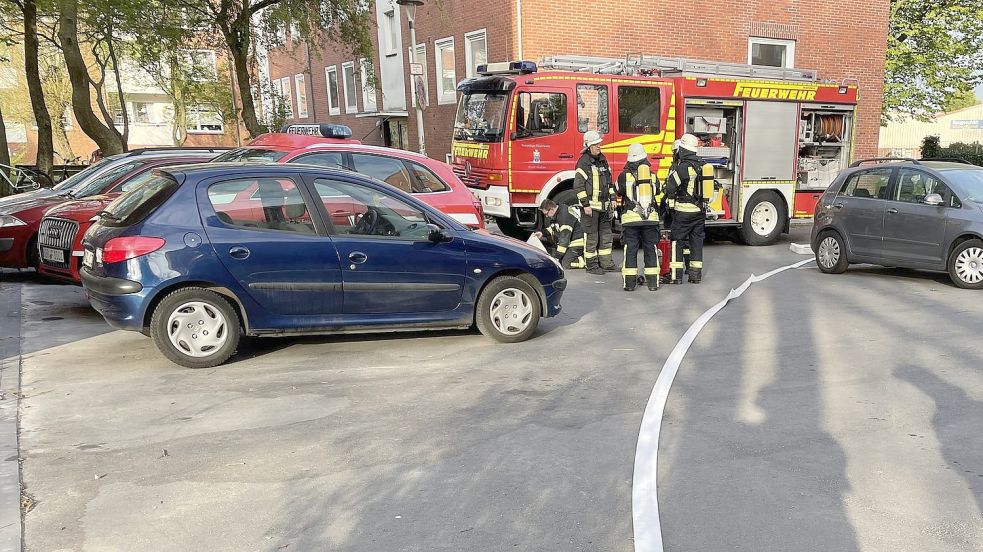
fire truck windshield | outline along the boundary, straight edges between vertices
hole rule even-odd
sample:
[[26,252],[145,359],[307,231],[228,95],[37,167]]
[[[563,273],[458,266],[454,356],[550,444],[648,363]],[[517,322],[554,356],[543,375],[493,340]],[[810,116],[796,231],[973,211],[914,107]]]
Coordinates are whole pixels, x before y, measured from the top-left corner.
[[497,142],[502,140],[505,130],[505,119],[508,96],[507,92],[481,92],[477,91],[463,94],[459,102],[454,128],[454,140],[471,140],[483,142]]

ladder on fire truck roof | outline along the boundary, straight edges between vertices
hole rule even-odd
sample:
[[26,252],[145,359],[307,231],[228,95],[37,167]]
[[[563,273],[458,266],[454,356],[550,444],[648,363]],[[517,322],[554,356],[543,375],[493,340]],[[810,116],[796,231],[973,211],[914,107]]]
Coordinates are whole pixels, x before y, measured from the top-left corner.
[[602,74],[620,74],[631,75],[647,73],[663,76],[727,76],[775,80],[810,82],[817,82],[817,71],[811,70],[740,64],[673,57],[649,56],[641,54],[629,54],[624,58],[612,58],[588,56],[553,56],[543,58],[539,64],[539,68],[580,72],[588,72]]

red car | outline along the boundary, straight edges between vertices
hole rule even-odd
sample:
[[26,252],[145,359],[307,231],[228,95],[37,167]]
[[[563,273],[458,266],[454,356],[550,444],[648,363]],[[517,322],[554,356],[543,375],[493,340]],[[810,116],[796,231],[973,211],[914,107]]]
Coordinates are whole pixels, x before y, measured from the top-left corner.
[[415,196],[466,225],[477,229],[484,228],[483,212],[481,204],[456,176],[449,165],[416,153],[397,149],[365,145],[349,138],[351,134],[349,128],[339,125],[290,125],[282,132],[259,136],[245,147],[234,149],[215,158],[213,162],[258,161],[285,163],[302,163],[330,167],[341,167],[361,173],[387,183]]
[[185,155],[148,159],[136,167],[102,186],[100,194],[65,202],[48,207],[37,229],[38,252],[39,258],[38,271],[48,276],[80,283],[79,270],[83,253],[82,238],[99,213],[118,196],[152,178],[156,168],[176,165],[207,162],[215,156],[211,153],[204,155]]

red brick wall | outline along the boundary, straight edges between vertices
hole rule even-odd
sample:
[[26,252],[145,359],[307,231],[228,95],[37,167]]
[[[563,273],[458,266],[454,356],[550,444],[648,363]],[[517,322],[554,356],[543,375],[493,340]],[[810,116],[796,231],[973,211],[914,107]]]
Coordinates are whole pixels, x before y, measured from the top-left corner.
[[[819,70],[820,79],[840,80],[849,76],[861,80],[856,156],[873,155],[877,152],[889,0],[874,0],[865,3],[842,0],[694,1],[685,3],[626,0],[522,0],[522,57],[536,61],[546,55],[571,54],[620,57],[633,52],[745,63],[752,24],[768,23],[784,25],[780,30],[796,40],[795,67]],[[449,151],[455,106],[437,104],[434,40],[454,36],[458,81],[465,76],[464,33],[487,28],[488,59],[493,62],[514,59],[520,54],[515,0],[492,0],[479,4],[466,0],[430,1],[417,10],[417,41],[426,44],[430,108],[423,114],[429,156],[440,159]],[[376,118],[356,118],[350,115],[327,116],[324,65],[339,64],[352,56],[330,44],[311,60],[312,74],[307,78],[309,111],[316,111],[321,122],[337,122],[351,126],[356,137],[368,143],[382,144],[381,133],[375,130]],[[306,53],[302,44],[289,53],[287,48],[270,53],[272,79],[307,71]],[[403,31],[405,75],[410,73],[406,53],[411,38],[404,15]],[[415,114],[410,106],[408,120],[411,149],[416,149]],[[411,98],[410,79],[406,79],[406,95]]]
[[794,26],[795,50],[795,67],[818,70],[820,79],[840,80],[849,77],[860,79],[860,104],[858,108],[858,131],[855,156],[876,155],[883,88],[883,69],[889,13],[889,0],[858,2],[843,0],[770,0],[748,1],[726,0],[661,3],[626,0],[581,0],[577,2],[548,2],[544,0],[523,0],[523,57],[535,60],[547,55],[571,54],[619,57],[631,52],[745,63],[752,23],[774,23]]

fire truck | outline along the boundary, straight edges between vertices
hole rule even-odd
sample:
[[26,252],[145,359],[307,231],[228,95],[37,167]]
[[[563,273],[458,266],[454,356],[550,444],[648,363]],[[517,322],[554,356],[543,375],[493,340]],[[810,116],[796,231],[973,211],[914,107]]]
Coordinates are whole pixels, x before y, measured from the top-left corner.
[[476,77],[462,81],[451,152],[453,168],[505,233],[522,238],[536,223],[538,205],[547,198],[566,204],[577,204],[572,187],[584,131],[597,130],[604,136],[603,150],[616,177],[622,169],[631,143],[642,143],[663,182],[671,165],[673,141],[688,131],[700,139],[699,157],[715,169],[714,191],[706,206],[708,227],[734,228],[745,243],[759,246],[775,242],[795,218],[811,218],[818,199],[840,169],[848,166],[852,157],[858,82],[854,79],[838,82],[820,82],[815,71],[636,55],[622,59],[567,56],[480,66]]

